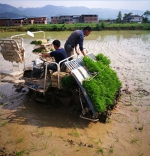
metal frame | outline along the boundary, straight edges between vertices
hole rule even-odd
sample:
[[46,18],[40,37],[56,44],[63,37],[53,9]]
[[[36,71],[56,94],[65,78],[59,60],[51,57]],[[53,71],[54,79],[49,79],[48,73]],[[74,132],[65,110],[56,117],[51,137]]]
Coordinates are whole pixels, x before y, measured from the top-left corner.
[[[81,89],[84,96],[93,114],[93,115],[92,119],[84,117],[81,114],[80,117],[88,120],[96,121],[98,120],[97,117],[98,115],[96,111],[95,111],[93,106],[83,86],[82,85],[83,80],[88,79],[91,75],[85,67],[83,67],[82,60],[83,60],[83,56],[82,56],[80,57],[79,57],[70,61],[66,62],[65,63],[65,64],[69,69],[70,70],[73,77],[74,77],[78,84],[80,88]],[[87,57],[88,57],[95,61],[96,59],[93,53],[89,53],[88,55],[87,53]],[[82,111],[83,115],[84,115],[86,111],[83,107],[81,100],[81,99],[80,97],[81,108],[82,106]]]

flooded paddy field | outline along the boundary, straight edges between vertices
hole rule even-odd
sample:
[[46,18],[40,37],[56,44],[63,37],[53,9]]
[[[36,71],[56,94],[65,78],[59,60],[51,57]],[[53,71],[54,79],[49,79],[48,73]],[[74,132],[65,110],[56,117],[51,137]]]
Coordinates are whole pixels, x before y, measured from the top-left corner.
[[[106,123],[95,122],[95,123],[79,118],[80,112],[70,108],[73,102],[73,99],[69,106],[59,105],[59,107],[52,106],[50,103],[39,103],[34,100],[34,95],[30,94],[25,89],[21,92],[16,92],[12,84],[0,82],[0,153],[6,154],[37,156],[43,155],[44,156],[50,155],[51,156],[71,156],[96,156],[100,155],[109,156],[149,156],[150,150],[150,68],[150,31],[111,31],[106,32],[92,32],[90,36],[85,38],[84,45],[88,53],[92,52],[95,54],[102,53],[111,60],[111,66],[117,73],[122,83],[121,96],[116,108],[112,112]],[[32,39],[25,38],[26,60],[27,64],[38,57],[38,55],[31,53],[33,46],[29,44]],[[67,35],[63,32],[46,32],[47,38],[54,39],[60,39],[63,46],[69,33]],[[0,53],[0,70],[6,68],[10,68],[11,64],[3,60],[3,58]]]

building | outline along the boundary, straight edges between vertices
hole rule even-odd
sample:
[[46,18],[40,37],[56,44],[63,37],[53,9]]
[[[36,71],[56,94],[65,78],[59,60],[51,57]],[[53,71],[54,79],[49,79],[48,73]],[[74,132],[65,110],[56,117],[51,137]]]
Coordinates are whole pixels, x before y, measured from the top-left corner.
[[92,15],[88,14],[90,15],[81,15],[80,19],[81,17],[80,21],[84,23],[97,23],[98,21],[98,15]]
[[78,15],[70,15],[72,16],[67,15],[69,16],[60,16],[60,23],[69,23],[67,24],[72,23],[80,22],[79,21],[80,16]]
[[35,17],[33,18],[27,18],[24,20],[24,24],[47,24],[47,18],[45,17]]
[[51,17],[51,23],[55,24],[60,23],[60,16],[55,16]]
[[0,26],[22,26],[23,24],[23,22],[25,18],[3,18],[5,19],[0,19]]
[[138,15],[131,15],[123,19],[124,24],[125,23],[136,22],[140,22],[141,23],[143,19],[143,17]]
[[45,17],[35,17],[33,18],[8,18],[0,19],[0,26],[22,26],[24,24],[47,24],[47,18]]
[[51,17],[51,23],[55,24],[62,23],[69,23],[67,24],[71,23],[74,23],[79,22],[80,16],[78,15],[64,15],[62,16],[55,16]]
[[60,23],[78,23],[76,22],[85,23],[91,23],[98,22],[98,15],[92,15],[88,14],[90,15],[70,15],[56,16],[51,17],[51,23],[55,24]]

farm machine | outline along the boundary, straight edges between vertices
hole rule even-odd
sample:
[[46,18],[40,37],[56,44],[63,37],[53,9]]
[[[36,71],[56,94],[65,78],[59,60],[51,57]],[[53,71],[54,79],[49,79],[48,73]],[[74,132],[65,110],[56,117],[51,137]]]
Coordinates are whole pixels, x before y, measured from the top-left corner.
[[[37,101],[45,102],[47,99],[49,103],[54,102],[55,98],[59,98],[65,106],[71,105],[71,98],[76,94],[79,100],[81,112],[79,116],[84,119],[92,121],[97,121],[103,118],[107,119],[108,115],[110,115],[110,111],[114,108],[120,95],[121,82],[119,81],[115,72],[111,70],[108,63],[105,63],[109,60],[104,56],[100,55],[96,56],[92,53],[87,53],[86,57],[80,56],[77,57],[73,56],[63,60],[58,64],[52,59],[44,59],[40,57],[34,60],[32,60],[30,65],[26,64],[26,50],[24,47],[24,40],[22,36],[27,35],[34,37],[35,33],[43,33],[43,37],[35,46],[33,51],[39,54],[39,50],[43,52],[50,52],[52,48],[51,42],[45,39],[45,32],[41,31],[33,32],[28,31],[24,34],[15,35],[5,39],[0,39],[0,52],[4,60],[12,63],[12,69],[2,69],[0,72],[0,82],[9,82],[13,83],[17,87],[24,87],[35,93]],[[53,63],[57,65],[57,71],[55,72],[46,70],[49,63]],[[118,87],[112,89],[110,88],[111,84]],[[20,68],[20,64],[24,64],[22,68]],[[63,63],[63,68],[59,66]],[[7,81],[6,77],[10,77]],[[113,93],[110,91],[114,90]],[[115,83],[113,81],[115,78]],[[111,76],[114,75],[114,77]],[[51,98],[48,97],[51,96]]]

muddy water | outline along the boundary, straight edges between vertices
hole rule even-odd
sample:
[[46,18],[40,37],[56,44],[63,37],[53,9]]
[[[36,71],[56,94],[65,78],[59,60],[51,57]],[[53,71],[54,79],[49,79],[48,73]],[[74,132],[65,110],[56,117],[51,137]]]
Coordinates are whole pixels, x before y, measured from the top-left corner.
[[[122,155],[127,156],[140,155],[149,156],[150,148],[150,66],[150,32],[141,32],[137,31],[123,32],[93,32],[90,36],[85,38],[84,46],[90,54],[91,51],[95,54],[100,53],[100,52],[109,57],[111,61],[111,66],[117,73],[123,84],[122,90],[122,94],[116,109],[112,111],[112,114],[105,125],[99,122],[95,123],[84,120],[79,117],[80,112],[75,108],[70,105],[69,107],[56,103],[56,105],[59,105],[59,109],[49,103],[37,103],[34,99],[34,95],[24,90],[21,92],[16,92],[12,84],[4,83],[0,83],[0,152],[7,153],[22,153],[22,155],[36,156],[39,155],[52,155],[81,156],[85,155],[89,156],[98,155],[109,155],[118,156]],[[29,44],[31,40],[30,38],[25,38],[26,60],[26,65],[39,56],[32,53],[33,46]],[[47,37],[54,39],[56,38],[61,40],[63,46],[66,41],[62,32],[53,32],[47,34]],[[4,61],[0,54],[0,68],[10,68],[11,64]],[[71,103],[75,102],[79,102],[76,96]]]

